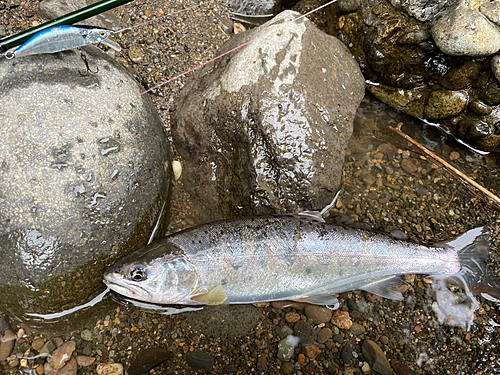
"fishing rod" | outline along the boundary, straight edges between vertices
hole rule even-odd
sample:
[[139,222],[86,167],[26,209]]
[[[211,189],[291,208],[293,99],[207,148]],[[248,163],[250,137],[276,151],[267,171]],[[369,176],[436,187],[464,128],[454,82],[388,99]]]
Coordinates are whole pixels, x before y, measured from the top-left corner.
[[[190,74],[199,69],[222,58],[227,55],[232,53],[266,36],[267,34],[256,37],[234,48],[207,61],[181,73],[150,88],[120,103],[111,106],[106,109],[87,118],[79,122],[69,126],[57,132],[52,134],[37,142],[32,143],[2,158],[0,156],[0,164],[4,163],[12,158],[25,152],[57,136],[59,136],[71,130],[113,111],[114,110],[123,106],[142,96],[163,86],[186,75]],[[304,14],[298,16],[289,22],[294,22],[303,18],[319,10],[336,2],[338,0],[331,0],[326,3]]]

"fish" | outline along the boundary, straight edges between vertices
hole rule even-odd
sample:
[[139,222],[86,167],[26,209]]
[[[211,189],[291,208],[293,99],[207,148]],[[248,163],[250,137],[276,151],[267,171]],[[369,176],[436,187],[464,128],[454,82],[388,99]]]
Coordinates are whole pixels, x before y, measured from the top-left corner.
[[319,305],[334,305],[338,303],[335,294],[359,289],[396,301],[403,300],[403,296],[397,289],[401,284],[401,274],[425,274],[437,279],[451,281],[463,287],[470,297],[473,292],[493,301],[500,299],[500,281],[486,265],[485,260],[489,254],[489,229],[485,226],[472,229],[454,239],[428,246],[396,239],[386,235],[323,222],[320,213],[309,212],[302,214],[228,219],[196,226],[170,235],[154,242],[126,256],[109,267],[102,280],[112,290],[126,297],[145,302],[159,304],[196,305],[243,304],[284,300],[306,302]]
[[89,26],[82,26],[65,25],[61,26],[56,26],[42,31],[36,34],[16,49],[8,52],[4,55],[8,58],[17,58],[30,55],[45,53],[54,53],[74,48],[82,47],[89,44],[103,43],[115,49],[122,49],[119,45],[107,39],[113,32],[106,29]]

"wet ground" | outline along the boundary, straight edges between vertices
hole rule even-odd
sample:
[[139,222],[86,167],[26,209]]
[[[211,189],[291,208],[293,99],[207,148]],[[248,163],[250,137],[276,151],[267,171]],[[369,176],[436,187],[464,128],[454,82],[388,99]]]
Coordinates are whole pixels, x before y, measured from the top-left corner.
[[[171,354],[163,354],[167,360],[150,372],[159,374],[196,373],[251,373],[342,374],[370,373],[362,347],[366,339],[373,340],[383,350],[398,374],[412,374],[405,364],[417,374],[500,374],[500,357],[497,345],[500,340],[500,306],[479,297],[480,306],[470,330],[439,323],[433,308],[435,297],[431,279],[409,278],[404,302],[393,302],[362,292],[340,294],[341,309],[331,317],[318,318],[318,311],[299,304],[283,308],[279,304],[208,307],[200,311],[171,315],[162,315],[139,308],[109,294],[93,308],[50,321],[24,320],[11,316],[11,331],[17,336],[10,356],[0,363],[5,373],[41,373],[46,357],[24,359],[20,357],[35,357],[46,348],[51,354],[60,343],[71,341],[75,343],[75,353],[87,367],[79,367],[78,374],[94,374],[99,364],[115,362],[127,367],[137,359],[153,365],[154,360],[144,354],[151,348],[167,349]],[[344,170],[345,185],[337,203],[330,213],[329,220],[384,232],[400,228],[415,242],[433,242],[448,239],[474,227],[488,225],[493,235],[489,264],[500,277],[500,211],[482,201],[444,171],[415,153],[396,148],[373,137],[406,147],[408,143],[387,128],[402,121],[404,131],[480,183],[498,192],[498,156],[474,153],[437,130],[394,111],[367,96],[359,110]],[[227,11],[219,1],[203,4],[199,10],[185,12],[170,21],[149,24],[119,37],[124,51],[116,56],[148,88],[215,56],[218,48],[228,37],[220,28],[219,19],[228,16]],[[163,2],[145,1],[140,4],[132,2],[115,11],[127,23],[134,24],[181,8],[180,1]],[[0,3],[0,18],[4,24],[23,30],[37,21],[36,2],[26,1],[10,9],[16,2]],[[185,221],[183,215],[190,207],[182,192],[182,181],[190,176],[182,176],[175,184],[170,232],[174,232],[192,224]],[[189,77],[183,77],[154,92],[152,96],[167,129],[169,109],[175,94]],[[289,333],[300,336],[303,342],[310,341],[316,348],[297,346],[288,362],[277,358],[278,342]],[[311,3],[301,3],[298,7],[302,13],[315,7]],[[320,14],[313,17],[321,24]]]

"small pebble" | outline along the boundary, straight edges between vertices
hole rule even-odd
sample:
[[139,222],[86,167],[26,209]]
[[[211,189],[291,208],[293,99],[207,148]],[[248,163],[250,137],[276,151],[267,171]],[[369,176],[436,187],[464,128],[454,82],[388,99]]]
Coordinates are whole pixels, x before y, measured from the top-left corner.
[[331,319],[331,323],[336,326],[342,329],[350,329],[352,325],[352,321],[351,321],[349,313],[345,311],[337,310],[333,313],[333,317]]
[[329,328],[323,328],[318,334],[317,341],[319,344],[323,344],[331,338],[333,337],[333,333],[331,329]]
[[316,358],[322,352],[321,349],[320,349],[314,345],[311,345],[304,348],[303,352],[308,358],[312,360]]
[[92,333],[87,329],[86,329],[81,332],[81,336],[82,340],[89,341],[91,341],[92,337]]
[[123,365],[119,363],[102,363],[97,366],[96,373],[98,375],[123,375],[124,371]]
[[81,367],[87,367],[91,365],[95,362],[96,358],[87,356],[82,356],[80,355],[76,357],[77,364]]
[[327,322],[331,320],[332,314],[332,310],[329,309],[325,307],[314,305],[307,305],[304,311],[306,315],[309,319],[312,319],[314,324],[328,323]]
[[198,369],[202,369],[211,370],[215,363],[215,359],[207,353],[200,351],[194,351],[186,354],[186,361],[191,368]]
[[449,156],[449,159],[452,161],[456,160],[460,158],[460,156],[459,152],[455,151],[452,151]]
[[0,333],[0,361],[3,361],[7,359],[10,355],[14,347],[15,341],[16,336],[15,338],[14,332],[10,329],[6,329],[1,335]]
[[65,366],[65,365],[71,357],[76,347],[75,341],[68,341],[63,344],[57,349],[53,352],[52,356],[48,357],[47,361],[54,370],[58,370]]
[[42,338],[38,338],[34,340],[32,344],[32,348],[37,351],[41,350],[45,344],[45,340]]
[[291,374],[295,371],[294,366],[293,364],[289,362],[286,362],[282,364],[281,368],[283,373],[286,374]]
[[287,323],[295,323],[300,320],[300,316],[298,313],[294,312],[290,312],[285,315],[285,319]]
[[371,340],[364,340],[362,347],[362,352],[364,357],[367,361],[371,368],[378,373],[382,375],[391,375],[391,369],[388,361],[384,353],[381,349],[376,343]]

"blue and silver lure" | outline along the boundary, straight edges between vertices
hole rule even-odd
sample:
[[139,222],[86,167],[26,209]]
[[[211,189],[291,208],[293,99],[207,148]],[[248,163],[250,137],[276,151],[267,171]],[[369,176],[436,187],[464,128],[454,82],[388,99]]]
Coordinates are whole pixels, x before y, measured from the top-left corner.
[[54,53],[74,48],[82,47],[89,44],[102,43],[118,51],[121,49],[119,45],[107,39],[113,32],[105,29],[88,26],[68,26],[66,25],[53,27],[42,31],[35,35],[15,50],[5,53],[6,58],[11,59],[15,57],[19,57],[36,54],[47,53]]

